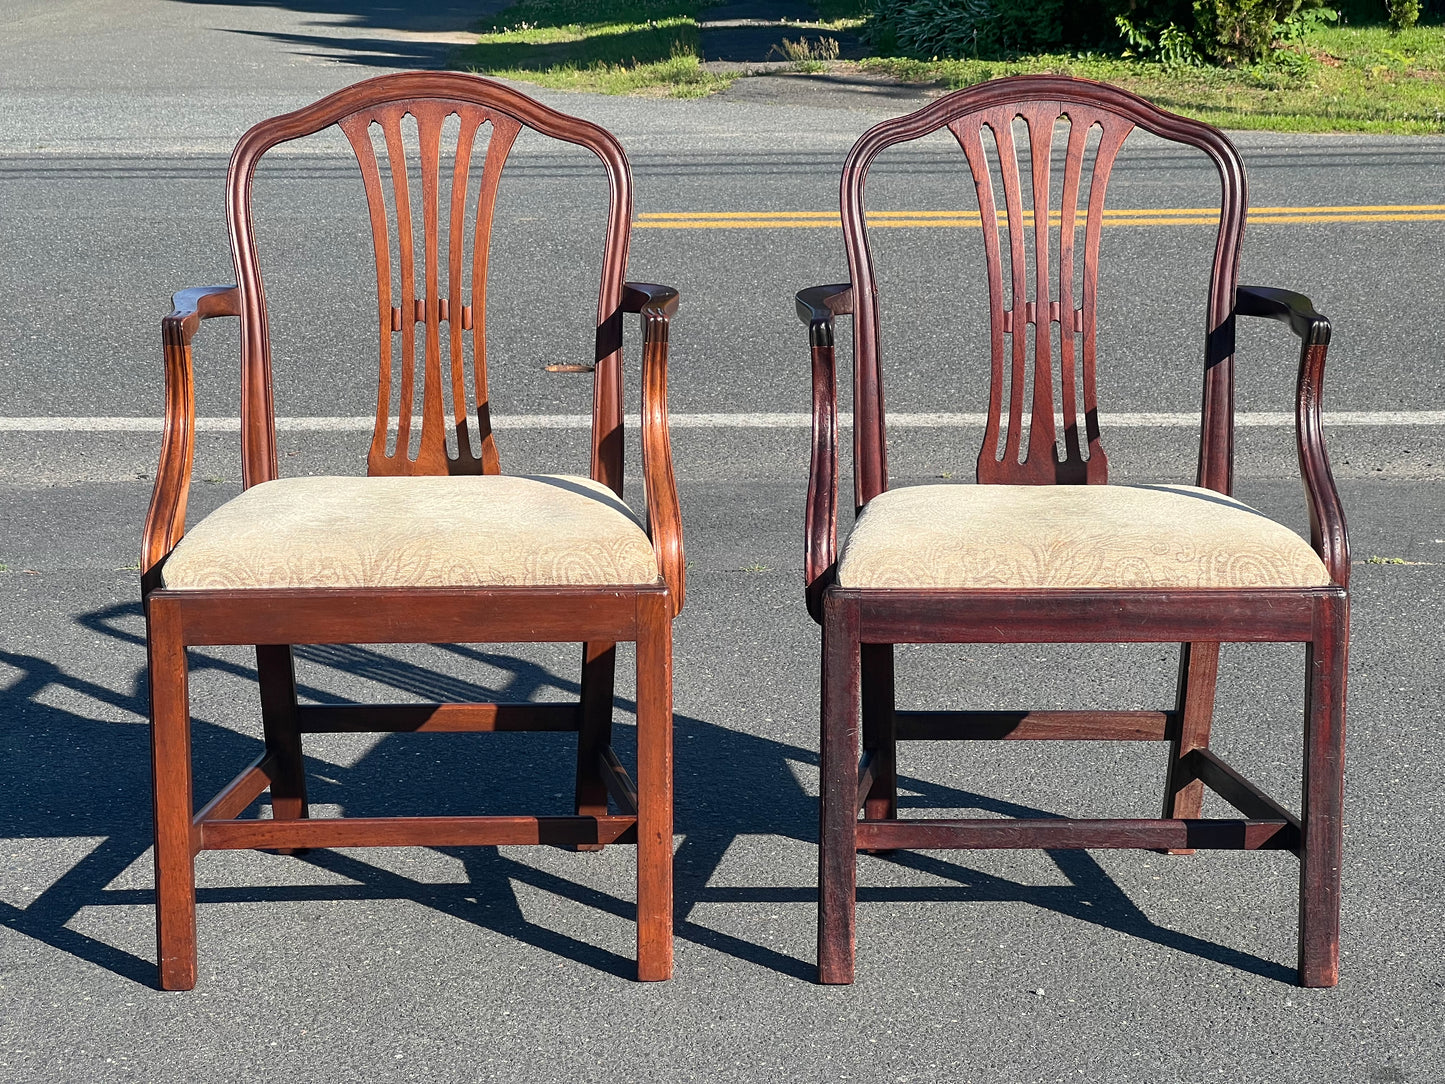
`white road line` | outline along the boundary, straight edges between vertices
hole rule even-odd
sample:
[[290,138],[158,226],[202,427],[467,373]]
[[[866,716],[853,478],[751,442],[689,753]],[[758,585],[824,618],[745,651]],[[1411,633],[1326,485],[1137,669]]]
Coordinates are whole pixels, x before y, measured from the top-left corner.
[[[153,417],[117,417],[40,416],[36,417],[0,417],[0,432],[161,432],[163,419]],[[811,426],[811,415],[798,413],[687,413],[670,415],[671,428],[742,429],[805,428]],[[1445,427],[1445,411],[1338,411],[1324,413],[1325,425],[1335,427]],[[278,431],[369,432],[374,424],[370,416],[297,416],[277,418]],[[904,413],[890,413],[886,419],[892,428],[981,428],[985,423],[984,413]],[[1100,428],[1170,428],[1198,426],[1199,415],[1187,413],[1117,413],[1100,415]],[[491,420],[495,429],[585,429],[591,426],[591,417],[582,413],[496,416]],[[1286,412],[1236,413],[1236,424],[1241,427],[1293,427],[1294,415]],[[240,432],[239,417],[200,417],[196,423],[198,432]],[[840,411],[839,423],[843,428],[852,426],[852,414]],[[640,417],[634,413],[625,417],[627,426],[639,426]]]

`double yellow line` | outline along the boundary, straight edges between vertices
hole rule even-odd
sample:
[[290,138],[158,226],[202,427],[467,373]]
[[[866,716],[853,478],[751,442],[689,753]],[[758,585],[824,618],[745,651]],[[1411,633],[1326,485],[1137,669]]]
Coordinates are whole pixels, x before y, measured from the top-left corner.
[[[782,211],[774,212],[651,212],[638,215],[637,228],[668,229],[751,229],[840,228],[837,212],[813,211]],[[1445,205],[1363,205],[1349,206],[1258,207],[1251,210],[1248,221],[1252,224],[1402,222],[1445,221]],[[1215,225],[1218,220],[1218,208],[1191,208],[1183,209],[1105,209],[1102,221],[1104,226],[1154,226]],[[979,228],[982,219],[978,212],[935,210],[869,212],[869,228]],[[1034,226],[1033,211],[1024,211],[1021,224],[1027,229]],[[1051,226],[1061,223],[1061,213],[1055,210],[1048,215]],[[1007,214],[1001,210],[996,217],[999,227],[1007,226]],[[1086,216],[1082,210],[1076,216],[1076,228],[1084,227]]]

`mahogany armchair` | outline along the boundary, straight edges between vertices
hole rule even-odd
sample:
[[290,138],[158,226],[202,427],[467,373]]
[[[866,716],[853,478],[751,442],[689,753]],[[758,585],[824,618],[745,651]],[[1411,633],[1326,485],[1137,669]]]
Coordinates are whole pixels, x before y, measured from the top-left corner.
[[[672,969],[672,784],[671,621],[683,604],[684,562],[665,406],[668,329],[678,298],[670,288],[624,281],[632,206],[630,172],[621,147],[608,132],[485,79],[454,73],[409,73],[373,78],[250,129],[234,150],[227,181],[227,214],[237,285],[181,291],[163,325],[167,404],[161,459],[144,533],[143,578],[151,689],[158,950],[161,987],[189,990],[197,979],[194,860],[205,849],[548,844],[595,850],[611,842],[637,845],[637,974],[641,980],[667,979]],[[279,477],[266,301],[252,218],[252,179],[258,160],[274,147],[337,125],[360,164],[375,248],[380,359],[376,415],[365,477]],[[600,160],[610,190],[598,301],[589,476],[503,476],[490,421],[484,326],[489,251],[498,182],[514,140],[523,128],[586,148]],[[574,731],[578,734],[575,798],[570,816],[309,818],[301,735],[320,732],[515,731]],[[325,643],[543,642],[580,641],[583,653],[579,702],[339,706],[298,704],[291,645]],[[264,751],[199,812],[192,799],[187,648],[222,644],[256,645]],[[185,517],[195,432],[191,342],[201,320],[237,316],[241,323],[243,493],[186,530]],[[642,431],[646,525],[623,504],[622,316],[639,312],[643,328]],[[637,779],[634,783],[611,748],[615,643],[637,643]],[[256,798],[269,789],[273,818],[239,819]],[[393,216],[385,190],[388,174],[393,207],[418,207],[424,227],[415,238],[411,215]],[[452,161],[443,167],[443,125],[458,133]],[[407,152],[401,129],[408,114],[414,120],[418,149]],[[467,205],[474,156],[482,162],[474,209]]]
[[[844,165],[840,206],[851,283],[801,291],[797,311],[810,330],[813,386],[813,447],[806,516],[807,601],[822,630],[819,982],[853,982],[856,852],[914,848],[1141,848],[1187,852],[1196,848],[1285,849],[1300,860],[1298,979],[1306,987],[1337,982],[1343,749],[1349,566],[1345,521],[1322,440],[1320,399],[1330,324],[1298,293],[1236,285],[1247,200],[1242,162],[1222,132],[1170,114],[1125,91],[1083,80],[1031,76],[999,80],[950,94],[907,116],[880,123],[857,140]],[[1095,390],[1098,263],[1107,182],[1116,153],[1134,127],[1202,151],[1218,169],[1220,208],[1204,335],[1202,419],[1196,485],[1109,485]],[[863,202],[869,167],[884,149],[946,128],[963,148],[978,195],[988,280],[991,380],[976,484],[889,488],[879,340],[879,306]],[[905,819],[898,817],[896,742],[913,739],[1058,739],[1156,740],[1168,746],[1162,817],[1146,819]],[[1182,644],[1176,703],[1156,711],[904,711],[895,709],[895,643],[1174,642]],[[1309,509],[1310,542],[1232,498],[1235,321],[1242,315],[1286,321],[1301,342],[1296,409],[1298,457]],[[1303,642],[1306,646],[1302,810],[1296,817],[1209,749],[1220,643],[1231,641]],[[837,536],[838,423],[833,324],[846,314],[854,319],[853,456],[857,520],[840,548]],[[1051,228],[1047,207],[1056,125],[1066,130],[1059,213]],[[1233,819],[1200,819],[1205,786],[1239,811]]]

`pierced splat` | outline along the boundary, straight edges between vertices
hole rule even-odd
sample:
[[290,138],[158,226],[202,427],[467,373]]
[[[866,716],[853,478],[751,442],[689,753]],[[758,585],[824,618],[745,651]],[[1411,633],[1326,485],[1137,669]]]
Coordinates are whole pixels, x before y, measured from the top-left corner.
[[[1070,103],[1040,102],[1023,107],[1005,106],[973,112],[947,125],[966,154],[974,177],[982,222],[989,287],[991,364],[990,400],[984,440],[976,475],[980,483],[1042,484],[1107,482],[1107,460],[1100,442],[1095,378],[1098,257],[1105,195],[1112,163],[1134,124],[1115,114]],[[1068,130],[1059,209],[1051,203],[1051,153],[1061,120]],[[1029,173],[1029,211],[1025,210],[1015,131],[1019,119],[1024,125]],[[1087,191],[1087,209],[1081,218],[1079,200],[1092,131],[1098,131]],[[984,132],[996,148],[995,162],[1003,190],[1004,208],[998,207]],[[1076,297],[1076,235],[1081,225],[1084,231],[1083,268]],[[1009,289],[1005,292],[1000,230],[1008,232]],[[1051,244],[1057,232],[1057,279],[1051,276]],[[1063,456],[1059,455],[1056,417],[1063,423]],[[1023,415],[1031,375],[1032,391],[1027,427]],[[1059,345],[1057,373],[1053,359],[1055,334]],[[1028,355],[1030,337],[1033,344],[1031,374]],[[1032,295],[1027,269],[1033,269]],[[999,420],[1007,410],[1006,430]]]
[[[368,461],[369,475],[499,473],[499,459],[491,427],[487,383],[485,321],[488,260],[495,200],[502,168],[521,125],[516,119],[471,103],[446,100],[393,101],[356,112],[338,121],[360,164],[373,233],[377,275],[380,362],[376,420]],[[402,123],[409,115],[415,121],[421,193],[423,279],[418,290],[410,168]],[[460,122],[449,186],[445,280],[441,263],[441,139],[449,116]],[[486,150],[476,200],[469,261],[467,257],[468,188],[473,153],[484,124]],[[378,129],[391,181],[389,206],[372,129]],[[470,332],[473,381],[468,389],[465,332]],[[447,448],[447,425],[454,433],[455,455]],[[417,404],[418,351],[421,365],[420,400]],[[413,435],[413,417],[420,417],[420,434]],[[389,429],[394,423],[397,433],[389,451]],[[475,448],[471,428],[473,417],[477,428]]]

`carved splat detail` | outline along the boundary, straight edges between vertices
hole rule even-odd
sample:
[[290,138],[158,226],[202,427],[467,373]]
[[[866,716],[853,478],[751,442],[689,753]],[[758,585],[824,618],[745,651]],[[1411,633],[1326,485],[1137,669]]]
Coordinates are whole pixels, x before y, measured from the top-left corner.
[[[590,475],[620,495],[623,488],[623,438],[621,320],[632,206],[631,178],[622,148],[611,134],[591,122],[567,116],[499,83],[458,72],[415,72],[377,77],[336,92],[309,106],[256,124],[238,142],[227,176],[227,217],[239,294],[242,372],[242,481],[249,487],[279,476],[268,316],[252,214],[253,181],[259,161],[275,146],[341,125],[359,161],[375,236],[381,363],[376,424],[369,466],[372,473],[407,474],[500,471],[490,422],[485,331],[487,268],[498,182],[513,141],[522,128],[585,149],[596,157],[607,179],[608,205],[597,300],[593,387]],[[456,140],[450,179],[442,175],[442,145],[450,151]],[[475,361],[469,395],[464,362],[468,345]],[[390,453],[387,436],[394,420],[398,433]],[[538,318],[544,317],[549,296],[537,303]],[[468,183],[478,157],[483,158],[480,174]]]
[[[1106,483],[1108,462],[1101,445],[1097,414],[1096,373],[1097,284],[1100,236],[1107,185],[1113,162],[1134,124],[1110,112],[1048,101],[985,109],[954,120],[948,126],[967,156],[979,200],[989,284],[991,364],[990,399],[984,440],[977,466],[978,482],[1019,484]],[[1060,201],[1057,211],[1051,201],[1052,151],[1060,124],[1068,129]],[[1092,131],[1098,132],[1088,184],[1087,207],[1081,223],[1079,201]],[[1080,295],[1075,297],[1077,232],[1085,231]],[[1019,165],[1020,151],[1029,165],[1029,211],[1024,210],[1025,191]],[[1000,232],[1008,237],[1009,289],[1005,291]],[[1028,444],[1023,447],[1025,397],[1031,375],[1032,393],[1027,424]],[[996,168],[1003,189],[1004,208],[998,208],[991,164]],[[1063,422],[1063,455],[1059,451],[1056,417]],[[1020,121],[1026,144],[1020,149],[1016,135]],[[1052,254],[1057,251],[1057,280],[1051,275]],[[991,163],[986,144],[991,142],[998,152]],[[1058,369],[1054,365],[1055,335],[1058,342]],[[1033,338],[1032,372],[1027,349]],[[1033,267],[1032,297],[1028,270]],[[1007,411],[1005,431],[999,419]]]
[[[1012,257],[1025,250],[1025,230],[1032,225],[1035,245],[1046,255],[1030,298],[1016,261],[1010,273],[1013,293],[1005,300],[997,227],[982,232],[991,245],[992,414],[1003,412],[1005,374],[1015,377],[1007,393],[1017,444],[999,449],[1000,426],[992,425],[978,465],[978,481],[1029,483],[1106,481],[1107,465],[1099,440],[1094,380],[1097,267],[1107,179],[1120,146],[1133,127],[1202,152],[1216,168],[1220,184],[1220,211],[1206,312],[1198,485],[1230,493],[1233,463],[1234,305],[1247,196],[1242,164],[1235,149],[1217,129],[1161,110],[1127,91],[1090,81],[1054,76],[1018,76],[992,81],[943,97],[908,115],[880,122],[858,139],[844,162],[841,215],[850,279],[848,294],[854,325],[853,406],[854,495],[857,508],[888,488],[888,449],[885,423],[878,287],[868,236],[865,194],[869,168],[883,150],[947,129],[966,147],[976,136],[975,160],[983,161],[985,145],[1007,143],[1008,172],[1000,171]],[[1015,143],[1019,122],[1029,139],[1029,192],[1046,190],[1056,125],[1068,125],[1060,203],[1075,229],[1063,231],[1059,253],[1059,297],[1052,300],[1047,247],[1039,243],[1041,222],[1025,218]],[[1059,425],[1049,412],[1031,406],[1052,399],[1052,343],[1035,344],[1033,366],[1027,365],[1028,339],[1040,314],[1047,314],[1046,340],[1059,322]],[[1078,207],[1084,176],[1089,176],[1083,268],[1077,268]],[[999,222],[991,178],[980,197],[983,214]],[[1030,400],[1033,425],[1022,465],[1023,400]],[[1050,395],[1026,394],[1027,382],[1041,369]],[[1063,429],[1063,457],[1053,446],[1058,429]]]
[[[499,473],[499,458],[491,429],[486,370],[485,297],[493,212],[501,171],[521,125],[517,120],[470,103],[442,100],[393,101],[361,110],[338,121],[360,164],[371,219],[377,275],[380,358],[376,422],[368,460],[369,475]],[[451,115],[460,121],[450,185],[445,283],[440,266],[442,128]],[[409,115],[415,123],[421,196],[423,282],[418,297],[410,163],[402,124]],[[485,158],[476,202],[469,279],[464,280],[468,183],[478,132],[487,127]],[[383,184],[373,129],[379,129],[392,185],[389,208]],[[472,395],[468,395],[464,332],[472,332]],[[444,395],[450,398],[455,455],[447,448]],[[420,410],[416,401],[418,349],[422,374]],[[474,450],[470,426],[475,417],[481,454]],[[417,415],[422,423],[418,441],[413,439],[412,425]],[[395,442],[388,451],[388,428],[396,425]],[[442,359],[444,334],[448,364],[444,374]]]

